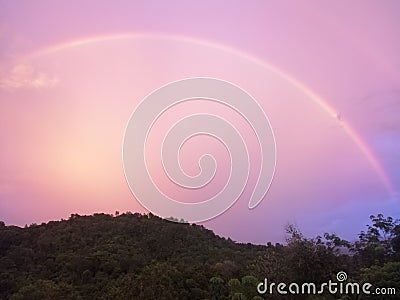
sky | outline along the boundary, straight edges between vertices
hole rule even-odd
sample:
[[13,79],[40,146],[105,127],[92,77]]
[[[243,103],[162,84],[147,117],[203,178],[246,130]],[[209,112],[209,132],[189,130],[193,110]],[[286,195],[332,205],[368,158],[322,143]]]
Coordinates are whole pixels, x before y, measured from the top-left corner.
[[201,224],[221,235],[242,242],[263,243],[284,241],[284,227],[290,223],[296,224],[309,237],[334,232],[350,240],[365,228],[370,214],[382,213],[400,218],[400,3],[396,1],[241,1],[128,1],[0,1],[0,184],[0,219],[6,223],[21,226],[69,217],[71,213],[88,214],[99,212],[146,212],[131,192],[125,178],[122,160],[122,144],[128,120],[138,104],[153,91],[168,83],[189,77],[208,77],[221,79],[239,86],[253,96],[267,115],[275,136],[277,160],[274,180],[262,202],[251,211],[247,204],[257,182],[261,158],[256,138],[249,125],[233,109],[202,99],[183,103],[166,111],[157,121],[146,143],[147,161],[152,178],[158,188],[177,201],[188,202],[204,201],[218,193],[228,181],[230,165],[229,153],[220,140],[207,136],[197,136],[184,143],[178,157],[184,172],[192,177],[199,173],[198,159],[210,152],[217,162],[215,177],[204,189],[186,190],[176,185],[164,175],[160,152],[163,137],[176,121],[195,113],[217,114],[233,123],[247,144],[250,164],[249,178],[243,193],[231,208],[217,217]]

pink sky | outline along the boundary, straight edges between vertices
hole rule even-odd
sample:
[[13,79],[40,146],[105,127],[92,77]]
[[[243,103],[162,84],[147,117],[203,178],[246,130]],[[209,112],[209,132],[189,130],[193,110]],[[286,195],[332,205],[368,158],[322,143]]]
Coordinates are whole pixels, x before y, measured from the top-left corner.
[[160,121],[149,146],[156,181],[173,196],[188,201],[199,200],[218,191],[226,180],[230,157],[217,141],[199,138],[184,146],[181,159],[184,169],[189,173],[196,174],[198,158],[205,152],[213,152],[218,160],[217,178],[202,192],[191,193],[178,189],[162,176],[157,155],[162,135],[176,119],[192,113],[209,112],[231,119],[247,139],[253,165],[245,192],[229,211],[203,224],[217,233],[240,241],[261,243],[282,240],[284,224],[295,222],[310,237],[330,230],[350,239],[362,229],[371,213],[383,213],[399,218],[400,156],[400,8],[397,1],[360,1],[327,3],[307,1],[301,3],[254,1],[238,4],[209,1],[196,2],[174,1],[168,3],[124,1],[66,1],[57,5],[51,1],[17,2],[0,1],[0,169],[0,219],[9,224],[21,225],[68,217],[72,213],[90,214],[96,212],[145,211],[131,194],[124,177],[121,154],[124,130],[132,111],[145,96],[166,83],[189,77],[214,77],[229,81],[248,91],[259,103],[269,118],[276,137],[277,149],[276,176],[269,192],[262,203],[254,210],[248,210],[247,204],[256,180],[259,158],[253,135],[241,118],[225,107],[202,102],[182,105],[167,113]]

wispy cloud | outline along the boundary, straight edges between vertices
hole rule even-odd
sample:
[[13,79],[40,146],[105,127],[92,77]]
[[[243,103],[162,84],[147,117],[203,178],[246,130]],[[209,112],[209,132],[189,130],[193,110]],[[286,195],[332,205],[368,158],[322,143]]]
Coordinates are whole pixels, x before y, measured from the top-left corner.
[[9,69],[0,79],[0,88],[3,89],[13,90],[16,89],[34,89],[49,88],[55,86],[58,82],[58,78],[54,76],[49,75],[44,72],[35,70],[32,65],[26,64],[18,64]]

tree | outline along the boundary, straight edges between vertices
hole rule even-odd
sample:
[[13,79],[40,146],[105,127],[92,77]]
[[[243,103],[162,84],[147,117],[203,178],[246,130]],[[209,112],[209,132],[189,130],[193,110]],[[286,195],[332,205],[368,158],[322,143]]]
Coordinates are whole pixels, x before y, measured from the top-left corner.
[[284,269],[286,270],[287,274],[286,282],[295,282],[299,283],[308,282],[323,282],[329,279],[334,272],[341,266],[333,247],[327,246],[320,236],[313,239],[305,238],[298,228],[290,224],[287,228],[287,232],[289,236],[287,239],[287,245],[284,249],[284,257],[283,264],[285,265]]
[[259,281],[256,277],[249,275],[247,275],[242,277],[241,281],[235,278],[230,279],[228,282],[228,286],[230,299],[251,299],[256,296],[258,295],[257,289],[257,285]]
[[72,287],[64,284],[60,285],[55,284],[53,281],[47,280],[39,280],[23,287],[17,292],[12,295],[10,299],[13,300],[42,300],[71,299],[79,299],[78,295],[72,288]]
[[215,300],[224,299],[225,299],[226,290],[224,284],[224,280],[221,278],[217,276],[213,276],[215,277],[210,278],[209,283],[210,281],[210,289],[211,299]]
[[234,293],[232,297],[230,298],[233,300],[247,300],[247,298],[243,293],[237,292],[239,293]]
[[253,297],[258,295],[257,288],[259,281],[257,278],[251,275],[247,275],[243,277],[242,278],[241,282],[242,288],[242,293],[247,297],[245,298],[250,299]]
[[167,263],[163,263],[159,262],[161,263],[156,263],[149,266],[145,267],[142,273],[138,278],[139,294],[138,299],[180,299],[180,293],[184,288],[184,278],[180,272],[173,266]]
[[374,265],[374,266],[362,270],[360,278],[360,281],[365,282],[372,284],[374,288],[385,288],[387,294],[390,288],[394,288],[397,296],[381,295],[366,295],[364,299],[394,299],[399,296],[400,290],[400,262],[389,262],[381,266]]
[[400,258],[400,225],[396,225],[393,229],[393,236],[391,241],[391,245],[393,249],[393,250],[397,255],[398,258]]
[[369,216],[372,222],[372,225],[367,225],[367,232],[362,231],[359,235],[359,241],[356,242],[353,249],[359,262],[362,267],[367,267],[376,264],[381,264],[390,260],[390,256],[394,254],[398,251],[397,248],[399,227],[399,220],[395,220],[391,217],[386,218],[381,214]]

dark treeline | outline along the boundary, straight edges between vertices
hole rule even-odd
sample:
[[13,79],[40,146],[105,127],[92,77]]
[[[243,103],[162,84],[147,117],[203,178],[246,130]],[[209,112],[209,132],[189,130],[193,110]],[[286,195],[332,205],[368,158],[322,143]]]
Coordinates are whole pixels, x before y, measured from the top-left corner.
[[[357,241],[348,242],[333,234],[326,234],[322,237],[307,238],[294,226],[287,226],[287,243],[262,245],[243,244],[219,237],[202,226],[171,222],[154,216],[128,213],[115,215],[97,214],[90,216],[71,215],[68,220],[54,221],[39,225],[33,224],[24,228],[9,226],[0,221],[0,299],[207,299],[365,299],[400,299],[400,221],[382,215],[372,216],[366,231],[360,233]],[[369,282],[378,287],[397,287],[397,296],[364,296],[322,295],[304,296],[258,295],[256,285],[267,277],[270,282],[302,283],[307,282],[321,283],[336,279],[336,275],[340,270],[347,273],[349,282]]]

